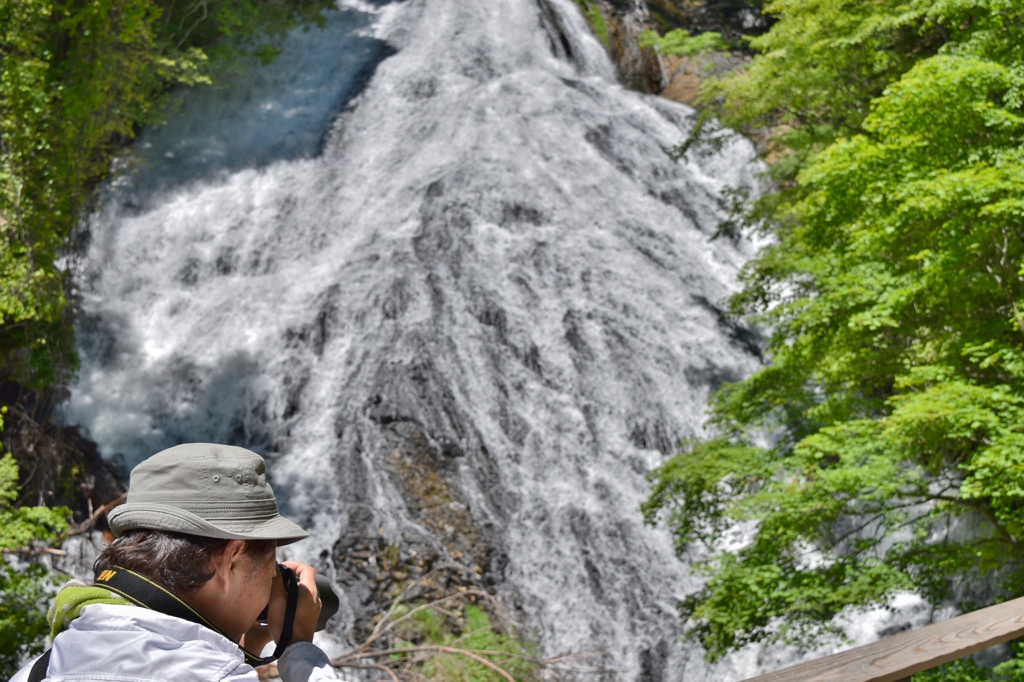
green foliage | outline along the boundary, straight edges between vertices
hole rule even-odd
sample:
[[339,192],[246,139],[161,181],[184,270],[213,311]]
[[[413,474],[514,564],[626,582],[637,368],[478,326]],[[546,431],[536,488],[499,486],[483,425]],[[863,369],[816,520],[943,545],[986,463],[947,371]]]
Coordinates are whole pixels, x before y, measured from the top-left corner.
[[[492,662],[517,680],[538,680],[540,668],[533,647],[514,635],[496,632],[488,613],[476,605],[466,605],[453,623],[451,615],[442,615],[431,609],[424,609],[413,614],[400,631],[394,649],[431,645],[470,651]],[[431,680],[450,682],[501,682],[505,679],[494,670],[462,654],[438,652],[425,657],[421,655],[411,670]],[[391,659],[398,661],[408,658],[402,654],[394,654]],[[401,611],[396,611],[395,615],[401,618]]]
[[955,661],[947,665],[914,675],[911,679],[915,682],[981,682],[991,680],[993,675],[990,670],[978,666],[974,661],[968,659]]
[[[43,637],[49,630],[45,617],[44,603],[49,594],[46,588],[54,582],[49,572],[42,564],[33,564],[22,570],[15,570],[0,558],[0,677],[10,678],[17,670],[20,657],[41,652],[44,642]],[[23,547],[33,540],[51,541],[67,528],[67,518],[71,511],[64,508],[32,507],[16,508],[12,506],[18,496],[18,469],[11,454],[0,457],[0,550]],[[0,410],[0,431],[3,425],[2,413],[6,410]]]
[[937,668],[917,674],[912,677],[914,682],[1024,682],[1024,643],[1019,640],[1011,643],[1012,657],[990,669],[980,666],[972,660],[968,659],[955,661]]
[[[924,0],[881,0],[872,3],[834,2],[827,0],[769,0],[762,11],[778,19],[767,33],[748,39],[749,47],[759,54],[747,68],[703,83],[697,103],[706,116],[716,112],[724,124],[758,138],[766,136],[772,163],[770,174],[780,185],[779,189],[790,189],[796,175],[810,156],[839,137],[858,133],[874,99],[919,60],[935,54],[951,35],[961,36],[961,22],[969,26],[981,16],[989,17],[985,2],[935,2]],[[773,208],[786,193],[760,204],[761,218],[774,216]]]
[[45,616],[46,612],[45,603],[52,594],[47,588],[53,584],[53,577],[42,564],[33,564],[22,570],[15,570],[0,563],[0,676],[7,680],[17,672],[21,658],[38,654],[45,647],[45,635],[50,631]]
[[692,37],[688,31],[681,29],[675,29],[660,37],[655,30],[648,30],[641,33],[638,37],[638,44],[641,49],[651,49],[660,54],[666,54],[678,56],[696,56],[715,51],[727,50],[729,47],[723,39],[721,33],[713,32],[704,32]]
[[274,58],[286,33],[298,25],[324,25],[323,12],[334,7],[334,3],[328,0],[160,0],[155,5],[159,11],[159,19],[153,30],[165,49],[176,56],[182,51],[194,50],[215,62],[226,58],[230,59],[251,53],[264,61]]
[[607,49],[610,44],[609,33],[605,19],[598,5],[590,0],[576,0],[577,3],[592,29],[595,35]]
[[[768,33],[751,41],[759,53],[748,69],[707,85],[702,102],[732,126],[773,131],[768,148],[777,190],[751,206],[745,223],[771,231],[775,240],[745,267],[730,309],[769,328],[768,365],[744,381],[723,386],[711,398],[709,424],[718,438],[695,444],[652,474],[655,491],[643,510],[648,520],[666,519],[681,551],[703,546],[707,583],[681,605],[710,659],[755,641],[810,642],[833,631],[835,617],[851,607],[885,604],[898,590],[915,589],[936,602],[950,600],[953,579],[990,574],[1008,597],[1024,594],[1024,233],[1024,6],[1005,0],[951,0],[940,2],[829,3],[818,0],[777,0],[766,7],[779,18]],[[754,527],[752,540],[737,550],[721,541],[724,532],[744,520]],[[942,679],[970,679],[970,664],[961,664]]]
[[71,512],[64,507],[50,508],[45,506],[33,507],[13,507],[19,493],[17,464],[9,453],[0,458],[0,550],[17,548],[27,546],[32,540],[51,541],[67,529],[67,517]]
[[57,259],[81,213],[89,208],[94,187],[109,173],[112,158],[132,139],[139,125],[159,119],[164,94],[171,86],[209,82],[212,64],[250,53],[265,61],[272,58],[284,33],[298,22],[321,20],[320,13],[333,5],[329,0],[204,0],[21,0],[0,3],[0,374],[35,388],[61,383],[74,368],[72,329],[66,312],[65,279]]

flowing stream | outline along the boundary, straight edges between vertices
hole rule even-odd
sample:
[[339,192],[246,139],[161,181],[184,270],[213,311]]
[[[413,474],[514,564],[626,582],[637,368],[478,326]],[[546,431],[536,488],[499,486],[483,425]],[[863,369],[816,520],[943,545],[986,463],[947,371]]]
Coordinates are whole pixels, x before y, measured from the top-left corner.
[[[80,264],[82,366],[66,418],[87,428],[106,454],[133,462],[177,442],[204,440],[244,445],[267,455],[283,507],[313,535],[290,551],[329,572],[346,589],[342,622],[332,633],[338,646],[374,607],[374,579],[334,560],[366,545],[429,549],[482,575],[550,653],[599,650],[608,680],[734,680],[755,673],[767,660],[750,651],[709,667],[693,645],[681,643],[676,599],[697,587],[663,528],[644,527],[638,509],[649,488],[643,475],[672,453],[679,439],[698,434],[709,389],[758,367],[756,336],[726,321],[718,306],[753,247],[709,240],[722,216],[718,201],[725,186],[756,185],[752,147],[738,138],[715,156],[672,162],[663,150],[685,138],[689,108],[625,89],[572,0],[407,0],[393,4],[345,2],[323,30],[296,31],[275,64],[236,75],[225,87],[187,91],[166,125],[144,130],[135,148],[136,166],[109,185],[103,208],[89,220],[89,246]],[[880,618],[861,622],[870,639]]]

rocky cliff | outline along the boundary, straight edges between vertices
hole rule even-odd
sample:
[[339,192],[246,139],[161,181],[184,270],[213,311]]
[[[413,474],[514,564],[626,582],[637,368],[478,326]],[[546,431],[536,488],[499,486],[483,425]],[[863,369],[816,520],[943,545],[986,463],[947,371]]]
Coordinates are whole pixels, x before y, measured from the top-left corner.
[[[748,61],[749,55],[742,47],[742,37],[764,32],[771,21],[760,13],[760,0],[576,0],[595,33],[601,38],[618,68],[624,84],[632,89],[657,94],[688,104],[692,102],[701,81],[709,75],[717,75],[740,66]],[[720,32],[729,44],[737,46],[733,52],[717,52],[695,58],[685,58],[655,54],[651,49],[641,50],[638,45],[639,35],[650,28],[663,34],[675,29],[682,29],[694,34],[710,31]]]

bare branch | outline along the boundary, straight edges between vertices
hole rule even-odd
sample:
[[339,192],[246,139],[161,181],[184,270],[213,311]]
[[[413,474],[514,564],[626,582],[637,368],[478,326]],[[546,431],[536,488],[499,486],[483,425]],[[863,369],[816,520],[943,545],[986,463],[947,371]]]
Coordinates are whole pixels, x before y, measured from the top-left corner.
[[370,637],[353,650],[342,656],[342,658],[356,652],[364,650],[372,643],[392,630],[397,625],[408,620],[414,615],[424,610],[438,608],[443,603],[468,596],[479,596],[490,600],[494,600],[493,596],[481,590],[468,590],[451,594],[429,603],[418,606],[394,621],[387,622],[401,604],[401,600],[397,598],[385,615],[378,623]]
[[362,659],[416,652],[432,652],[453,654],[467,657],[491,669],[511,682],[516,682],[510,674],[498,665],[483,657],[482,655],[508,655],[507,652],[486,650],[473,650],[437,645],[425,645],[366,652],[341,657],[330,662],[336,667],[350,667],[345,663],[345,658]]
[[[206,0],[200,0],[199,4],[202,9],[202,16],[196,20],[181,39],[177,42],[177,48],[180,49],[193,30],[208,17],[208,8]],[[184,23],[184,18],[195,11],[195,8],[186,14],[182,21]]]
[[31,556],[37,556],[43,554],[47,554],[57,556],[66,556],[67,552],[64,550],[47,547],[36,549],[28,547],[21,547],[23,548],[3,549],[2,554],[15,554]]
[[126,500],[127,491],[114,500],[102,506],[93,512],[89,518],[84,521],[69,528],[67,535],[70,536],[81,534],[93,528],[98,520],[115,507],[119,505]]

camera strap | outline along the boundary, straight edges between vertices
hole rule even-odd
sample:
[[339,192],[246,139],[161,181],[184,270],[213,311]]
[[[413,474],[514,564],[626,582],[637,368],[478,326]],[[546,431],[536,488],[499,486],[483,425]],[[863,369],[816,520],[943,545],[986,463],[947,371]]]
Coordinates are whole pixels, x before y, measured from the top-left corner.
[[30,671],[27,682],[42,682],[47,676],[49,662],[52,652],[52,647],[36,660]]
[[[226,637],[224,632],[190,605],[165,587],[133,571],[117,566],[99,573],[94,584],[118,594],[134,604],[170,616],[175,617],[204,626]],[[240,647],[246,662],[254,667],[267,664],[278,659],[291,642],[293,623],[297,605],[299,591],[297,578],[291,570],[281,571],[283,577],[287,596],[285,620],[280,639],[272,656],[263,658]]]

